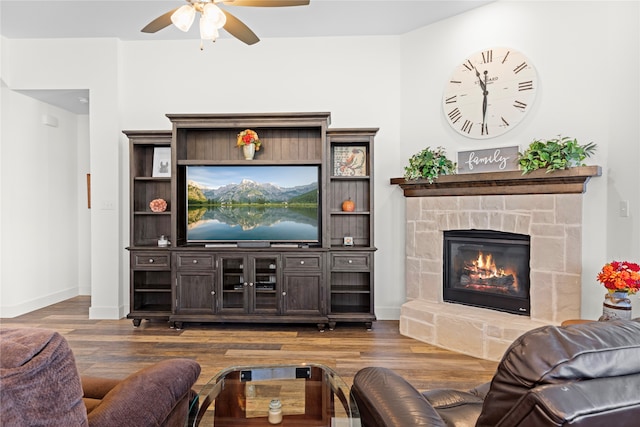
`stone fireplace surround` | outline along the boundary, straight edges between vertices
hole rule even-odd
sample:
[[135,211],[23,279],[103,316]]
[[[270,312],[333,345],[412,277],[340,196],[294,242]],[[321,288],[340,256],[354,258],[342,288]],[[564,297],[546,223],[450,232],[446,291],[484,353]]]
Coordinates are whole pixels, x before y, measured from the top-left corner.
[[[403,335],[458,352],[489,360],[499,360],[512,341],[526,331],[548,324],[558,324],[564,320],[579,317],[581,300],[582,194],[590,177],[600,175],[599,167],[584,167],[569,171],[558,171],[548,175],[539,170],[523,178],[519,172],[503,172],[440,177],[436,184],[427,185],[423,182],[412,183],[398,178],[391,179],[391,183],[401,185],[406,195],[406,290],[407,302],[401,307],[400,331]],[[463,305],[443,302],[442,292],[443,272],[443,231],[466,229],[491,230],[531,235],[530,282],[531,313],[530,317]]]

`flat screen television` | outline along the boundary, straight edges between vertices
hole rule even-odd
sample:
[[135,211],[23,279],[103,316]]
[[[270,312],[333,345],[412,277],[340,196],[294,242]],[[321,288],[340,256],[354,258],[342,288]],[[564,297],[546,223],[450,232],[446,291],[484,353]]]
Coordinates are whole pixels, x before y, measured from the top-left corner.
[[320,166],[294,165],[206,165],[206,166],[186,166],[187,218],[186,243],[241,243],[245,242],[315,244],[320,244]]

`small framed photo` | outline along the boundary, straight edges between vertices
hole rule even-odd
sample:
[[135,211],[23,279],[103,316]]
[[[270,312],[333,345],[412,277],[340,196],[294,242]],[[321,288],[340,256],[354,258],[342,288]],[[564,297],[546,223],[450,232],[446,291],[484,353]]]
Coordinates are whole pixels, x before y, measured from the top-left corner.
[[334,146],[333,153],[333,176],[367,176],[367,146],[347,145],[349,146]]
[[152,178],[153,177],[171,177],[171,147],[154,147]]
[[345,236],[343,239],[343,245],[346,246],[353,246],[354,244],[354,242],[353,237],[349,236]]

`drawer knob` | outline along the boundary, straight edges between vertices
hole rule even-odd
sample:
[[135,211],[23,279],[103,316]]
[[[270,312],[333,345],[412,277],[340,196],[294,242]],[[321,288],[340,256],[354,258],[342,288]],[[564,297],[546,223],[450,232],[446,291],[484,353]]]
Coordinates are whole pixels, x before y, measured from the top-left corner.
[[215,295],[215,291],[211,291],[211,294],[212,296]]
[[349,264],[352,264],[353,262],[350,258],[348,261]]
[[301,260],[300,263],[302,265],[305,263],[304,260]]
[[149,263],[154,263],[154,259],[149,259]]
[[197,264],[198,262],[199,261],[195,259],[191,262],[194,264]]
[[283,291],[282,294],[284,296],[286,296],[286,291]]
[[251,287],[253,287],[254,283],[253,285],[253,282],[250,282],[249,285]]

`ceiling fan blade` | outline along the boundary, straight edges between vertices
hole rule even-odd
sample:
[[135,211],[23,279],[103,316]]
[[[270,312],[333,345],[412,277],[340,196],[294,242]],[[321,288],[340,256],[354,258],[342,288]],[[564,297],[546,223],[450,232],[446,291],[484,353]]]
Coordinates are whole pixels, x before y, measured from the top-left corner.
[[154,33],[172,24],[171,15],[179,8],[176,8],[158,17],[145,26],[141,31],[147,33]]
[[241,21],[227,11],[223,11],[227,18],[226,23],[223,28],[233,36],[245,43],[249,45],[255,44],[260,40],[252,30]]
[[300,6],[309,5],[310,0],[230,0],[222,2],[226,5],[237,6],[265,7],[277,7]]

